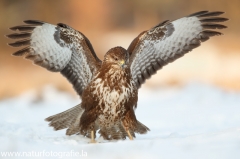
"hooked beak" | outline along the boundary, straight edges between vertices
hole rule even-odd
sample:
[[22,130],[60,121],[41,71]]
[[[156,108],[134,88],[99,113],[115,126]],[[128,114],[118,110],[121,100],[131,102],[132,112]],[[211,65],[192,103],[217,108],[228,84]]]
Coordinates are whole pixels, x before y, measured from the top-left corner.
[[126,61],[122,60],[119,62],[119,64],[123,70],[125,63],[125,62]]

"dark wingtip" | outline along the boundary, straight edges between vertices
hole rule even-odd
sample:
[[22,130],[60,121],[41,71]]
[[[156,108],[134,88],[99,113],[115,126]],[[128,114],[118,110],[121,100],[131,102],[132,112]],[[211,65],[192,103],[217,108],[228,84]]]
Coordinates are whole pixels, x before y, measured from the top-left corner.
[[226,12],[220,11],[211,11],[214,13],[218,13],[220,16],[220,14],[224,14]]
[[17,31],[16,26],[8,28],[13,31],[16,31],[16,29]]
[[225,13],[226,12],[220,11],[216,11],[213,13],[215,13],[219,15],[221,15]]
[[207,24],[202,24],[202,27],[205,29],[223,29],[227,28],[227,26],[219,24],[205,23]]
[[225,21],[227,21],[231,19],[225,18]]
[[201,33],[205,36],[212,37],[212,36],[216,36],[223,35],[221,32],[210,30],[205,30]]
[[17,41],[13,43],[9,43],[7,44],[13,47],[19,47],[27,45],[30,45],[30,40],[28,39],[23,40]]
[[17,39],[26,38],[30,38],[31,34],[32,33],[27,32],[23,32],[21,33],[16,33],[5,35],[5,37],[12,39]]
[[13,53],[12,55],[15,56],[23,56],[30,52],[31,47],[30,49],[30,47],[25,47],[27,48],[24,48]]
[[36,25],[43,25],[45,22],[37,20],[24,20],[23,22],[27,24]]
[[203,11],[201,11],[193,13],[187,16],[189,17],[193,16],[197,16],[208,13],[210,11],[205,10]]
[[206,18],[199,20],[203,23],[210,22],[215,22],[216,23],[220,22],[224,22],[228,20],[227,18],[219,17],[209,17],[211,18]]
[[30,26],[32,25],[23,25],[19,26],[16,26],[9,28],[10,30],[15,31],[30,31],[34,30],[36,26],[32,26],[34,25]]
[[219,11],[214,11],[212,12],[208,12],[204,14],[198,15],[198,17],[202,17],[213,16],[218,16],[223,14],[225,12]]
[[12,37],[8,37],[12,34],[7,34],[9,35],[3,35],[7,38],[11,38]]

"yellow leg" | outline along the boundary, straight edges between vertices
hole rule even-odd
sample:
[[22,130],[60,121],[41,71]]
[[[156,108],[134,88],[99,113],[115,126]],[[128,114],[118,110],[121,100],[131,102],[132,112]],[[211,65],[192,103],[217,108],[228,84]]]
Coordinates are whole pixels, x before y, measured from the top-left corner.
[[130,140],[133,140],[133,138],[129,130],[127,130],[127,133]]
[[97,143],[95,139],[94,131],[92,129],[91,134],[91,139],[90,143]]

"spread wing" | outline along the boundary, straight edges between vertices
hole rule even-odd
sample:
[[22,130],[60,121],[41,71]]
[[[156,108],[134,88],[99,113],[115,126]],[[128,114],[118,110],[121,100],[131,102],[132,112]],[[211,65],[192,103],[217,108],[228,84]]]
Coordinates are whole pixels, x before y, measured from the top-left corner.
[[174,21],[165,21],[161,23],[149,30],[143,32],[136,37],[130,45],[128,50],[130,57],[129,64],[132,76],[134,80],[137,87],[139,88],[144,81],[149,78],[165,65],[177,59],[182,56],[186,53],[199,46],[201,42],[208,40],[211,36],[221,35],[221,33],[213,30],[214,29],[222,29],[227,27],[223,25],[217,23],[219,22],[223,22],[229,19],[218,17],[218,16],[224,13],[222,12],[215,12],[201,11],[182,18],[178,19]]
[[15,47],[19,47],[24,46],[24,48],[12,54],[18,56],[25,56],[26,59],[30,59],[36,64],[45,68],[50,71],[55,72],[61,72],[72,84],[77,93],[81,96],[83,90],[90,81],[100,66],[101,62],[96,55],[89,40],[81,33],[70,27],[64,24],[60,23],[56,25],[49,24],[41,21],[31,20],[23,21],[28,25],[23,25],[10,28],[11,30],[19,32],[8,35],[6,36],[10,38],[19,40],[13,43],[9,43],[9,45]]

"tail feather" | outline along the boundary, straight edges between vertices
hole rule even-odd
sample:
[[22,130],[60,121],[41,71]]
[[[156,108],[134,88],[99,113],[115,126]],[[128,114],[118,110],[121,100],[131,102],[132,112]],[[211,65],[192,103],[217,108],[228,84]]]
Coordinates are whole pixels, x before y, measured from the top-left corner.
[[50,122],[49,125],[50,126],[54,127],[55,130],[59,130],[63,129],[68,128],[66,133],[67,135],[71,135],[75,134],[79,132],[79,126],[80,118],[83,112],[83,109],[81,108],[81,104],[80,104],[76,106],[58,114],[51,116],[45,119],[45,120]]
[[117,140],[122,139],[126,139],[127,135],[126,131],[125,130],[120,122],[117,123],[110,127],[104,127],[100,128],[99,134],[105,139],[108,140],[113,140],[111,139]]
[[[99,133],[104,139],[109,140],[115,139],[116,140],[122,139],[123,140],[127,138],[128,136],[128,135],[121,122],[119,122],[110,127],[101,127]],[[136,129],[134,130],[130,130],[131,135],[135,138],[135,133],[143,134],[148,133],[146,132],[151,130],[143,124],[141,122],[137,121]]]
[[76,121],[72,123],[71,126],[70,125],[66,132],[66,135],[69,135],[78,134],[80,130],[80,124],[79,126],[80,122],[80,119],[83,112],[82,110],[81,114],[80,112],[78,116],[75,120]]
[[140,122],[138,120],[137,122],[137,126],[135,132],[141,134],[146,134],[148,130],[149,131],[151,130],[146,126]]

